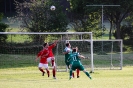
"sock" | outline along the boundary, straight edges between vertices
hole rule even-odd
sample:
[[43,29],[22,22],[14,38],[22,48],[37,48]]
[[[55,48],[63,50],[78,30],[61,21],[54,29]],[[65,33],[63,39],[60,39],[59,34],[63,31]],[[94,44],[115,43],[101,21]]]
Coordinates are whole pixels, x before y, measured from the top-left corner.
[[77,78],[79,75],[80,70],[79,69],[75,70],[77,71]]
[[84,73],[89,77],[90,77],[90,74],[87,72]]
[[72,72],[72,75],[74,79],[74,72]]
[[40,71],[45,73],[45,71],[41,68],[39,68]]
[[73,77],[73,73],[71,69],[70,68],[70,72],[68,73],[70,73],[70,77]]
[[54,66],[54,59],[51,60],[52,66]]
[[48,78],[50,75],[50,74],[49,70],[45,70],[47,71]]
[[56,73],[55,66],[52,72],[53,72],[53,77],[55,77]]

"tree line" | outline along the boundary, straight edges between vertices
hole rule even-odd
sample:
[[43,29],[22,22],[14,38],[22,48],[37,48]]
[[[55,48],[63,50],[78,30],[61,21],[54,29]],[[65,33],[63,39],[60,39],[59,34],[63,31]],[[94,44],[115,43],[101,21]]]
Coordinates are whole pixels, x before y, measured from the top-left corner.
[[[65,5],[60,2],[63,0],[23,0],[23,2],[21,2],[14,0],[15,1],[15,5],[16,13],[18,13],[14,16],[15,22],[20,21],[21,23],[20,27],[23,29],[25,29],[30,32],[65,32],[69,30],[68,24],[70,27],[70,28],[77,32],[93,32],[93,36],[96,38],[101,37],[104,33],[105,30],[106,32],[105,24],[104,26],[101,22],[102,17],[110,22],[109,37],[111,40],[113,35],[116,39],[121,39],[125,40],[127,44],[131,45],[133,44],[130,40],[132,40],[133,38],[133,20],[132,22],[133,14],[133,1],[131,0],[84,0],[68,0],[67,2],[69,6],[65,7],[63,6]],[[105,6],[103,10],[103,15],[101,15],[102,11],[102,6],[86,6],[88,5],[121,5],[119,6]],[[53,4],[56,8],[54,11],[50,10],[50,6],[52,6]],[[129,41],[131,42],[129,44],[128,40]]]

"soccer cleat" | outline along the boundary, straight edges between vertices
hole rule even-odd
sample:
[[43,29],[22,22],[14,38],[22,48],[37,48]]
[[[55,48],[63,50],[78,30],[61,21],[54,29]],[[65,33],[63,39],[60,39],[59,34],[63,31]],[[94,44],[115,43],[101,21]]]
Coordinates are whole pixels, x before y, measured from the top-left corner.
[[56,77],[53,77],[53,79],[56,79]]
[[91,78],[93,77],[89,76],[90,79],[93,79]]
[[80,76],[77,76],[78,79]]
[[45,72],[42,72],[42,76],[44,76]]
[[71,78],[73,77],[69,77],[69,80],[73,79]]

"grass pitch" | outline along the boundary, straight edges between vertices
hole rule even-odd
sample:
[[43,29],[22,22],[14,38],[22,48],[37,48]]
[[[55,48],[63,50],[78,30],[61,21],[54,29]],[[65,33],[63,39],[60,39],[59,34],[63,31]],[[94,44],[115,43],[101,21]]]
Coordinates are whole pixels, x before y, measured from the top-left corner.
[[132,66],[127,66],[129,67],[123,67],[123,70],[95,70],[95,72],[93,73],[91,73],[91,75],[93,79],[91,80],[82,72],[80,72],[80,78],[74,78],[70,80],[68,79],[69,77],[69,73],[67,72],[57,72],[57,78],[56,80],[52,78],[52,72],[51,75],[48,79],[47,74],[44,75],[46,76],[40,76],[42,75],[40,71],[39,71],[37,67],[32,67],[18,68],[14,68],[0,69],[0,88],[133,88],[133,71]]

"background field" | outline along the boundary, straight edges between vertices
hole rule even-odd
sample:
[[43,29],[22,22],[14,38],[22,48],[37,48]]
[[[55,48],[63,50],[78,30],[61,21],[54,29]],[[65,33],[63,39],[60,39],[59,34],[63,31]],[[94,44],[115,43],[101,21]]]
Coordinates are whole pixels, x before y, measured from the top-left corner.
[[69,78],[69,73],[67,72],[57,72],[57,79],[52,79],[52,75],[48,78],[46,74],[44,75],[46,76],[41,76],[41,74],[37,67],[32,67],[18,68],[0,69],[0,88],[133,88],[133,71],[132,66],[127,66],[122,69],[124,70],[95,70],[95,72],[90,75],[94,78],[91,80],[82,72],[81,71],[80,78],[74,78],[71,80],[67,79]]

